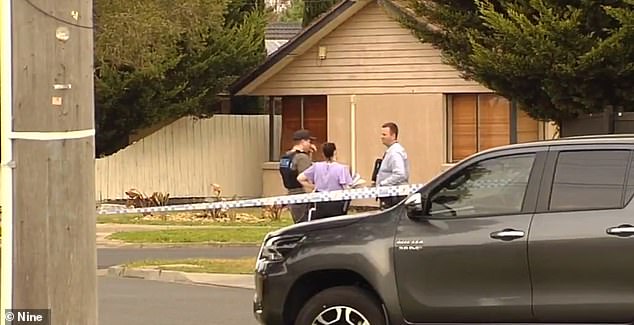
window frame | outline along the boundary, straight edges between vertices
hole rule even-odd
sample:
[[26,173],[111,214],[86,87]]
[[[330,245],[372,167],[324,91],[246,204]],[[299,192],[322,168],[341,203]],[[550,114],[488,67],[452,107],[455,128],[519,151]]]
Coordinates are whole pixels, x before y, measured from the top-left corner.
[[548,153],[548,146],[528,146],[530,147],[499,150],[495,150],[484,153],[477,154],[460,162],[452,169],[429,182],[427,186],[423,187],[420,191],[425,200],[431,200],[431,196],[439,191],[443,187],[460,175],[465,169],[484,161],[493,159],[530,154],[535,154],[532,168],[529,174],[528,184],[526,189],[522,208],[519,212],[513,213],[488,214],[450,217],[436,217],[429,214],[431,207],[431,201],[427,206],[425,213],[425,218],[431,220],[454,220],[495,217],[504,216],[514,216],[534,213],[536,209],[540,186]]
[[[631,199],[625,197],[627,185],[627,180],[632,169],[632,165],[634,162],[634,146],[630,144],[570,144],[551,147],[545,164],[542,191],[540,191],[536,210],[535,213],[559,213],[591,211],[621,210],[627,207],[628,203]],[[621,206],[613,208],[590,208],[568,209],[550,209],[550,203],[553,189],[554,181],[558,158],[561,152],[597,151],[617,151],[630,151],[630,157],[627,166],[623,188],[623,192],[621,200]]]
[[[450,93],[444,94],[445,102],[445,136],[446,140],[445,153],[446,151],[445,160],[447,164],[456,164],[459,160],[453,160],[453,100],[455,96],[475,96],[476,110],[476,154],[485,150],[480,148],[481,138],[480,129],[480,96],[487,95],[494,95],[502,97],[508,100],[509,118],[508,124],[509,130],[509,144],[518,144],[518,119],[519,109],[516,102],[508,99],[496,93],[480,92],[482,93]],[[536,121],[538,124],[538,141],[543,141],[546,137],[547,124],[541,121]]]

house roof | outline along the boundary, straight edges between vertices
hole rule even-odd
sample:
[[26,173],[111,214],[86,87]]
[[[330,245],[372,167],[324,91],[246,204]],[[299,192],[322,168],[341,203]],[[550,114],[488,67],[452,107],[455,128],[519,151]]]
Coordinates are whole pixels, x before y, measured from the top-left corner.
[[265,40],[289,40],[291,39],[302,30],[301,22],[272,22],[267,25],[265,32]]
[[279,71],[284,66],[289,63],[288,57],[301,54],[300,47],[307,49],[307,43],[311,45],[317,42],[326,36],[327,32],[331,31],[368,4],[376,1],[380,4],[396,17],[425,28],[431,28],[423,19],[416,16],[414,12],[408,8],[403,0],[342,0],[338,3],[313,21],[310,25],[303,29],[293,37],[270,54],[264,62],[250,72],[240,78],[229,87],[229,92],[233,94],[246,93],[245,88],[253,88],[254,83],[264,82],[268,77],[263,75],[267,73],[274,74],[273,70]]
[[270,55],[276,51],[282,46],[289,41],[280,39],[276,40],[271,40],[265,39],[265,46],[267,55]]
[[301,32],[302,28],[301,22],[272,22],[267,25],[265,32],[265,45],[268,56],[274,52],[300,32]]
[[302,31],[302,22],[294,22],[276,21],[268,24],[264,33],[264,45],[266,48],[266,54],[270,55],[291,39],[300,32]]

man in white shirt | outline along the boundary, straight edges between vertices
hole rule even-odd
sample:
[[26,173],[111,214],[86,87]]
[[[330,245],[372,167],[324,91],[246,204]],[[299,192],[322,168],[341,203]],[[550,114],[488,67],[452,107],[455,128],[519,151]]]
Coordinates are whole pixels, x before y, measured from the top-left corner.
[[[383,144],[387,147],[376,177],[376,186],[387,186],[406,185],[409,181],[409,167],[407,154],[404,148],[398,141],[398,126],[392,122],[387,122],[382,125],[381,140]],[[380,199],[381,204],[381,208],[385,209],[389,208],[403,200],[406,197],[400,196],[398,197],[388,197]]]

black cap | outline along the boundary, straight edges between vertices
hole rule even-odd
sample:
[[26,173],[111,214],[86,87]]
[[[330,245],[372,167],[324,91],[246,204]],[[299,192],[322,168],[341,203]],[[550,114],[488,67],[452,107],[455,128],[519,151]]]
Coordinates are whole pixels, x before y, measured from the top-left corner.
[[312,136],[308,130],[307,130],[304,129],[296,131],[293,135],[293,139],[294,141],[303,140],[314,140],[317,138]]

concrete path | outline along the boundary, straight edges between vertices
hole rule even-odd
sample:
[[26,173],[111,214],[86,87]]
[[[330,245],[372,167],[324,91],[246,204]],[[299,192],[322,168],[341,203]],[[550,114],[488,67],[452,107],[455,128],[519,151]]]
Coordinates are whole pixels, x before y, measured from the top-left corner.
[[251,274],[224,274],[202,273],[195,273],[142,268],[130,268],[122,266],[114,266],[104,270],[98,270],[98,275],[100,276],[143,279],[167,282],[173,282],[189,284],[208,285],[249,289],[254,289],[254,276]]
[[[189,284],[221,286],[233,288],[254,289],[254,278],[252,274],[245,275],[239,274],[226,274],[196,273],[173,271],[165,271],[157,269],[130,268],[119,265],[115,265],[105,269],[100,269],[96,271],[98,276],[142,279]],[[133,248],[146,248],[153,247],[160,248],[187,247],[194,250],[197,247],[203,248],[212,246],[200,243],[184,244],[132,244],[117,240],[106,239],[106,237],[115,232],[132,231],[149,231],[169,229],[178,229],[209,228],[214,226],[192,226],[158,225],[114,224],[97,224],[97,248],[113,248],[108,252],[122,252],[118,248],[126,249]],[[257,254],[257,245],[247,245],[248,255]],[[247,255],[244,251],[241,255]],[[215,226],[218,227],[228,227],[226,226]]]

